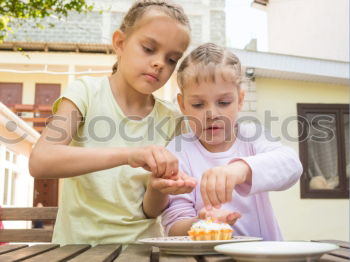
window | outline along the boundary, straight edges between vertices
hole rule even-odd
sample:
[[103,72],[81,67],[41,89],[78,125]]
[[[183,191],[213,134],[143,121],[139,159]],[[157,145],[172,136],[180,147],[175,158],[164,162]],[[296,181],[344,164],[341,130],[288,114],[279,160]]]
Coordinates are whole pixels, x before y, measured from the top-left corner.
[[15,205],[16,185],[18,177],[19,172],[19,168],[17,164],[17,155],[13,152],[7,149],[4,145],[0,145],[0,206],[11,206]]
[[348,181],[350,173],[349,154],[349,104],[297,104],[299,131],[299,146],[300,158],[304,169],[300,184],[301,188],[301,198],[348,198],[349,194],[349,185]]

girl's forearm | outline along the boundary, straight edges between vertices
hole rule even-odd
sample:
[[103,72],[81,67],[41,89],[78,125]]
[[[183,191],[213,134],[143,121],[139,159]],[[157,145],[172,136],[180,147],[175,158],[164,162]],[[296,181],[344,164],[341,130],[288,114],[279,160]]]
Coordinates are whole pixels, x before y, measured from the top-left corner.
[[146,217],[150,218],[154,218],[158,217],[167,206],[169,201],[168,195],[164,194],[153,188],[149,184],[147,187],[144,197],[143,204],[143,210]]
[[128,159],[129,149],[125,148],[87,148],[75,147],[64,145],[52,145],[49,147],[35,147],[31,155],[29,162],[29,167],[31,175],[36,178],[42,178],[46,179],[55,178],[64,178],[77,176],[100,170],[112,168],[118,166],[128,164]]
[[189,218],[177,221],[171,227],[168,234],[170,236],[184,236],[188,235],[188,231],[189,231],[193,223],[194,223],[200,220],[196,217],[192,217],[194,218]]

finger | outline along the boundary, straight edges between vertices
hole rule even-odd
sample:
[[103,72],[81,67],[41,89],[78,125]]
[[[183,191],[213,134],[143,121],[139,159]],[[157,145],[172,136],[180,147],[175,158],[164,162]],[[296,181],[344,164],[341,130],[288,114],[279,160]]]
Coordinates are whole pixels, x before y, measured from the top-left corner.
[[154,148],[152,151],[153,158],[154,158],[156,163],[157,169],[156,177],[160,177],[164,174],[166,166],[166,160],[162,152],[162,151],[157,148]]
[[207,191],[207,182],[208,178],[207,177],[207,173],[204,173],[202,179],[201,178],[200,190],[204,206],[206,207],[204,208],[210,209],[211,207],[211,203],[208,196]]
[[150,154],[145,158],[146,162],[145,166],[143,168],[147,170],[152,172],[155,175],[157,175],[157,165],[154,158],[152,154]]
[[240,213],[236,212],[232,213],[231,213],[227,216],[227,220],[226,218],[228,224],[232,224],[236,223],[237,220],[241,217]]
[[234,180],[232,177],[233,176],[227,176],[226,174],[225,178],[226,176],[226,185],[225,190],[226,198],[226,202],[231,202],[232,200],[232,196],[235,185]]
[[218,199],[219,202],[221,203],[225,203],[226,201],[226,175],[222,174],[216,177],[216,192]]
[[206,214],[207,212],[205,208],[203,208],[199,211],[198,216],[198,218],[200,219],[204,219],[203,220],[206,218]]
[[172,186],[172,181],[170,180],[158,178],[155,178],[153,182],[153,187],[159,190],[165,188]]
[[167,160],[167,164],[166,168],[165,177],[171,177],[175,175],[176,176],[177,176],[179,172],[178,165],[178,159],[170,152],[165,149],[164,150],[164,155],[165,155]]
[[212,206],[216,207],[214,208],[219,208],[220,202],[218,199],[216,190],[217,176],[212,173],[208,176],[207,187],[207,192],[209,200]]

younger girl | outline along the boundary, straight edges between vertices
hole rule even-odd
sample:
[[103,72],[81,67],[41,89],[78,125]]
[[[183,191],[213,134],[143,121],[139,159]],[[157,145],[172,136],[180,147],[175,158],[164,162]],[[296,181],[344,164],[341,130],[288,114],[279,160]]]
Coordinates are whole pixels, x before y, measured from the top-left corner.
[[162,215],[162,221],[168,235],[186,235],[192,224],[200,218],[213,217],[225,222],[232,224],[236,235],[243,235],[261,237],[265,240],[281,240],[281,234],[268,197],[268,191],[275,191],[287,189],[297,182],[302,172],[302,166],[297,156],[290,148],[283,146],[279,143],[268,141],[263,134],[259,134],[259,126],[251,124],[238,124],[236,119],[243,104],[244,92],[240,87],[241,77],[241,67],[238,58],[229,51],[212,44],[204,44],[192,51],[184,60],[178,69],[178,83],[182,92],[178,96],[178,102],[183,113],[188,118],[192,133],[179,136],[169,143],[167,148],[177,156],[181,170],[201,182],[190,194],[171,196],[169,205]]
[[[155,98],[152,93],[163,86],[170,77],[190,41],[190,29],[188,19],[180,7],[167,1],[155,0],[143,0],[135,3],[127,13],[120,28],[113,34],[113,46],[118,57],[118,64],[114,66],[115,72],[111,77],[84,77],[73,82],[54,105],[55,116],[36,145],[30,158],[30,171],[35,178],[65,178],[61,194],[59,209],[54,231],[53,242],[61,244],[85,243],[94,245],[101,243],[126,243],[133,242],[140,238],[160,235],[161,227],[157,219],[149,219],[157,209],[149,209],[151,199],[155,206],[163,204],[156,202],[163,193],[182,193],[191,191],[194,186],[193,180],[178,172],[178,163],[176,158],[163,147],[174,134],[180,134],[176,128],[179,115],[174,106],[166,102]],[[149,174],[146,170],[152,171],[151,187],[147,187]]]

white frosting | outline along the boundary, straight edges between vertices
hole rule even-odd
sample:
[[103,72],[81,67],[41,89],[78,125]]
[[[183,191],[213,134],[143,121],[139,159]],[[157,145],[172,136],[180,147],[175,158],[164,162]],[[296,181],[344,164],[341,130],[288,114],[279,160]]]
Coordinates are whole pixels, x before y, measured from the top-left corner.
[[195,229],[201,229],[207,231],[215,230],[219,230],[232,229],[231,226],[225,223],[216,223],[209,220],[200,220],[192,225],[192,228]]

